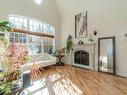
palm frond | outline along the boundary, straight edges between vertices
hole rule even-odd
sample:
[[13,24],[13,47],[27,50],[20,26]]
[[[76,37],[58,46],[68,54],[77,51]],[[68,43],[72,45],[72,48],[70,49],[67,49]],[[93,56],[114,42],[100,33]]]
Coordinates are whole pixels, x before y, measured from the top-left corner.
[[0,31],[3,32],[10,31],[11,30],[10,23],[10,22],[6,20],[1,20],[0,18]]
[[31,71],[31,78],[32,80],[41,76],[41,70],[43,70],[40,65],[35,63],[35,60],[32,64],[30,71]]

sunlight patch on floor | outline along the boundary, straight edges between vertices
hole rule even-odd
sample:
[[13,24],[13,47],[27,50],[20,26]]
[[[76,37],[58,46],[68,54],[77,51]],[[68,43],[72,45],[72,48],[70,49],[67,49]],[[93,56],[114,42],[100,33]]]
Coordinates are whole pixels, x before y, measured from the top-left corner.
[[63,75],[58,72],[56,72],[54,73],[47,76],[49,77],[36,81],[34,81],[30,87],[26,88],[23,92],[24,93],[19,95],[82,95],[82,92],[70,79],[65,76],[67,75]]
[[[41,79],[43,80],[40,80],[32,82],[31,86],[27,87],[20,95],[30,95],[28,94],[32,95],[30,94],[35,95],[42,95],[42,94],[38,94],[38,93],[42,93],[47,91],[46,88],[43,87],[46,85],[45,80],[46,79]],[[45,95],[50,95],[48,94],[44,94]],[[43,89],[43,88],[44,88],[44,89]]]
[[54,74],[50,75],[49,77],[51,82],[53,82],[65,76],[62,75],[57,73]]
[[82,93],[82,91],[74,84],[67,78],[68,79],[63,79],[63,80],[56,82],[58,83],[53,84],[53,88],[55,93],[55,95],[81,95]]

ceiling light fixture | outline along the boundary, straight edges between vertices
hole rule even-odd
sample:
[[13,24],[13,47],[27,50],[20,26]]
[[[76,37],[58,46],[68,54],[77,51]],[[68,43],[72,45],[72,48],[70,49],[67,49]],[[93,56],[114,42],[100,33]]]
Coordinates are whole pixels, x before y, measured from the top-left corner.
[[34,0],[35,3],[39,5],[44,1],[42,0]]

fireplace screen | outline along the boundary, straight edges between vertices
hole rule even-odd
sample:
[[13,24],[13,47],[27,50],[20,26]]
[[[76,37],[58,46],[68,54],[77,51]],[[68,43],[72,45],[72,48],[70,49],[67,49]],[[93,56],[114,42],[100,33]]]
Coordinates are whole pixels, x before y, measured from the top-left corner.
[[89,66],[89,53],[83,50],[77,50],[79,51],[75,51],[74,56],[74,63],[79,64],[85,65]]

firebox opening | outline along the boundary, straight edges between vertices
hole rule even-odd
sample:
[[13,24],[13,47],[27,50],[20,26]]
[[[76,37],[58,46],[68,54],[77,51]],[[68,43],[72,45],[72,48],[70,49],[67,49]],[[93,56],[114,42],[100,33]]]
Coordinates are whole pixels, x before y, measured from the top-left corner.
[[83,50],[77,50],[79,51],[75,51],[74,54],[74,63],[78,64],[85,65],[89,66],[89,53]]

